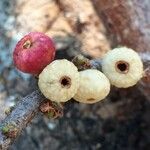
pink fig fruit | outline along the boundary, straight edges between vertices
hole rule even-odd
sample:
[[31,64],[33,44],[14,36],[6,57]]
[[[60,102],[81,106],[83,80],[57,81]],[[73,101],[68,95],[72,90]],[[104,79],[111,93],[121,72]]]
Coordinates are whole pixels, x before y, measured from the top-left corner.
[[50,63],[52,62],[55,56],[55,47],[53,42],[52,39],[43,33],[35,32],[31,32],[23,37],[17,44],[14,50],[13,55],[13,60],[15,65],[20,71],[31,74],[36,75],[40,74],[43,69]]

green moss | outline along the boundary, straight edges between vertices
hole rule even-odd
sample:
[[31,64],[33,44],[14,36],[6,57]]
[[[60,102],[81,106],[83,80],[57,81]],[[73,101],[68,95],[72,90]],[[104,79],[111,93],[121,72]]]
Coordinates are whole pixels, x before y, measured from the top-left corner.
[[50,111],[52,112],[48,112],[47,114],[48,118],[53,118],[54,116],[54,112]]
[[3,134],[7,134],[8,133],[12,130],[15,130],[16,128],[14,124],[5,124],[7,125],[3,125],[0,127],[0,131],[1,130]]
[[3,126],[1,129],[1,130],[3,134],[7,134],[9,131],[10,130],[8,126]]

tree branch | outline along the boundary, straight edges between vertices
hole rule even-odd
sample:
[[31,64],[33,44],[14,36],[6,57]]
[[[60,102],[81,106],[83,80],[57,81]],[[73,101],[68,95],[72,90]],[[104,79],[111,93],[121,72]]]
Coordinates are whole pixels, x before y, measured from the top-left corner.
[[[14,140],[26,126],[28,124],[38,111],[38,108],[40,104],[44,98],[42,94],[37,90],[32,93],[19,101],[18,103],[12,111],[3,121],[1,125],[0,136],[0,149],[8,149],[11,144]],[[10,132],[16,132],[14,133],[13,133],[15,137],[11,138],[5,134],[8,134],[7,131]]]
[[[4,150],[9,148],[9,147],[17,137],[18,136],[19,136],[22,130],[31,122],[32,118],[36,115],[39,110],[39,105],[43,106],[43,102],[45,99],[45,98],[41,93],[39,90],[37,90],[22,99],[18,101],[18,103],[12,111],[3,121],[0,127],[0,149]],[[51,111],[55,112],[58,110],[59,110],[59,114],[62,109],[62,107],[60,107],[55,103],[51,103],[51,108],[55,108]],[[55,115],[50,117],[54,117],[55,119]],[[57,114],[56,114],[57,116],[59,115]]]

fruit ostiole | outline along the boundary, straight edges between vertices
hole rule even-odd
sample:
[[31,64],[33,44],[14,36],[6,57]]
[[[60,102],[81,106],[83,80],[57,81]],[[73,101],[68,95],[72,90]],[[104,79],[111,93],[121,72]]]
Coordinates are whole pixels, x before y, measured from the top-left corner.
[[116,71],[119,73],[125,74],[129,72],[130,64],[124,60],[120,60],[116,62],[115,67]]
[[30,48],[32,46],[32,42],[31,39],[29,40],[30,39],[26,40],[24,44],[23,43],[23,48],[26,49]]

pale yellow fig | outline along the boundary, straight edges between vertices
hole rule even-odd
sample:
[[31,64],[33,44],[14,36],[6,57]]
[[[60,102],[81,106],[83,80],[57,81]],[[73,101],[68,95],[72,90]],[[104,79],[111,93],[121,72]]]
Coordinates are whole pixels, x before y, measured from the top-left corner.
[[56,102],[65,102],[71,99],[75,94],[76,93],[79,86],[79,73],[76,66],[71,62],[65,59],[61,59],[63,60],[56,60],[54,61],[46,67],[45,68],[41,73],[39,76],[38,86],[41,91],[46,98]]
[[103,72],[107,77],[110,81],[111,84],[119,88],[127,88],[134,85],[142,78],[143,74],[143,64],[138,54],[133,50],[129,48],[125,47],[120,47],[122,48],[116,48],[112,50],[105,54],[105,55],[102,62],[102,70]]
[[109,81],[105,75],[101,72],[95,69],[88,69],[86,70],[78,72],[80,73],[80,80],[79,87],[77,91],[77,92],[73,98],[77,101],[82,103],[86,103],[90,104],[95,103],[103,99],[109,94],[110,90],[110,85]]

